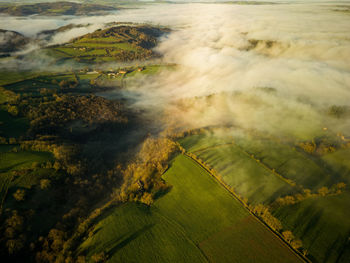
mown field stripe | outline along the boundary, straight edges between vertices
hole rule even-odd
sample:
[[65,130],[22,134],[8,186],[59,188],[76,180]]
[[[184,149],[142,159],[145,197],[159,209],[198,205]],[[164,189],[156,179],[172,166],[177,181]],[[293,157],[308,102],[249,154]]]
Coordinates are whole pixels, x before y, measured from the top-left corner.
[[[12,174],[11,176],[6,178],[1,187],[2,188],[0,193],[3,196],[0,196],[1,197],[0,204],[0,215],[1,217],[4,202],[6,198],[10,185],[11,182],[13,178]],[[4,177],[4,174],[3,175]]]
[[282,237],[279,233],[275,231],[270,227],[256,215],[249,209],[248,205],[243,202],[234,191],[231,190],[230,187],[220,180],[209,170],[204,166],[185,152],[183,154],[196,163],[203,169],[212,177],[223,187],[244,207],[259,223],[265,227],[276,237],[280,240],[282,244],[286,247],[298,258],[304,262],[310,263],[312,262],[298,251],[292,248]]
[[302,187],[298,185],[293,181],[284,177],[284,176],[278,173],[275,169],[271,168],[260,160],[257,159],[253,157],[254,155],[248,152],[234,142],[229,142],[231,143],[227,143],[211,146],[210,146],[193,151],[192,153],[196,153],[212,149],[230,146],[234,146],[245,155],[269,172],[278,177],[278,178],[286,183],[291,186],[294,187],[298,188],[299,190],[303,190],[303,187]]
[[207,262],[211,262],[210,261],[208,257],[200,247],[199,245],[195,243],[192,239],[190,239],[181,225],[177,222],[176,221],[169,218],[161,213],[157,211],[154,212],[156,213],[163,218],[171,224],[175,225],[175,226],[181,233],[184,237],[184,238],[188,240],[188,242],[192,244],[193,246],[197,247],[200,252],[204,258]]

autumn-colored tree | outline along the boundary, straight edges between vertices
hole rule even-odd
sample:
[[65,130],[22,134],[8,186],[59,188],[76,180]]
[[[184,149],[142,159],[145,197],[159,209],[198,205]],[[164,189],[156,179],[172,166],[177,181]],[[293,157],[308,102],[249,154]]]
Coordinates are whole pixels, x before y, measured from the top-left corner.
[[291,242],[294,238],[294,236],[292,232],[288,230],[287,231],[283,231],[282,234],[283,238],[288,242]]
[[23,189],[18,189],[13,195],[14,198],[18,201],[24,201],[25,197],[25,190]]
[[298,249],[302,247],[302,241],[298,239],[291,241],[291,245],[294,249]]
[[40,181],[40,188],[42,189],[46,189],[50,187],[51,185],[51,181],[48,179],[43,179],[41,180]]
[[329,190],[327,187],[322,187],[319,189],[318,190],[319,195],[324,196],[326,196],[328,194]]
[[9,254],[13,254],[21,250],[24,246],[24,240],[21,238],[17,238],[19,239],[11,239],[6,242],[6,246],[8,250]]
[[92,256],[91,258],[94,262],[99,263],[106,262],[108,258],[106,254],[103,252],[99,252],[101,253],[97,253],[93,255]]

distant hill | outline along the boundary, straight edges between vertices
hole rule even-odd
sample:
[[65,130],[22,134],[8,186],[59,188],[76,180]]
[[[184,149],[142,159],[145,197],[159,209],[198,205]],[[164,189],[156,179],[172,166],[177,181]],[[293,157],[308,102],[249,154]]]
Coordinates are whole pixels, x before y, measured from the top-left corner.
[[0,7],[0,13],[3,13],[14,16],[42,15],[47,15],[51,16],[58,15],[83,15],[94,14],[103,12],[117,10],[114,7],[95,4],[85,4],[70,2],[50,2],[46,3],[41,3],[22,5],[13,5]]
[[54,35],[58,33],[62,33],[70,30],[74,28],[79,28],[88,26],[90,24],[67,24],[69,25],[62,26],[58,28],[50,30],[44,30],[40,32],[37,34],[37,38],[40,39],[50,40]]
[[2,56],[6,55],[6,53],[17,51],[25,45],[29,43],[29,38],[28,38],[17,32],[13,31],[6,30],[0,29],[0,56]]
[[157,45],[159,37],[170,31],[170,29],[154,27],[147,25],[121,25],[105,29],[101,29],[74,39],[66,44],[49,47],[50,54],[58,58],[73,59],[79,62],[97,62],[122,61],[143,60],[159,56],[152,49]]

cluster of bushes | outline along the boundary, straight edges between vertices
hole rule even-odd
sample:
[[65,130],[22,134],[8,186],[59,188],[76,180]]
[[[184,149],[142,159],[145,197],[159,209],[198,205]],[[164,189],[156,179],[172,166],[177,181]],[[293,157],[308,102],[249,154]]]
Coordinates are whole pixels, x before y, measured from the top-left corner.
[[319,136],[321,137],[317,137],[310,141],[299,142],[297,145],[304,151],[309,154],[319,155],[323,155],[325,154],[334,152],[341,148],[346,148],[350,147],[350,144],[345,141],[340,139],[341,138],[334,138],[327,136]]
[[346,188],[346,184],[343,182],[341,182],[336,184],[329,188],[325,187],[321,187],[321,188],[317,190],[317,193],[312,193],[310,189],[305,189],[304,188],[303,193],[298,193],[294,195],[289,195],[282,197],[277,198],[273,205],[274,206],[279,206],[292,205],[300,202],[308,198],[317,197],[323,197],[329,195],[336,195],[341,194],[344,189]]
[[276,218],[272,215],[268,208],[262,204],[259,204],[254,207],[251,207],[251,211],[256,215],[262,219],[269,227],[275,231],[280,231],[282,228],[282,223]]
[[138,201],[148,205],[152,204],[157,195],[168,190],[169,186],[167,186],[161,177],[168,167],[168,162],[173,153],[177,151],[177,147],[175,143],[169,139],[165,138],[149,138],[144,141],[135,161],[129,164],[122,171],[124,181],[120,189],[116,189],[116,194],[122,202],[129,201]]
[[[287,230],[282,232],[282,237],[295,249],[300,249],[302,246],[302,241],[296,238],[295,237],[291,231]],[[304,250],[304,255],[306,255],[306,250]]]
[[330,115],[332,117],[339,118],[348,117],[350,114],[350,107],[348,106],[333,105],[329,107],[327,111],[328,115]]
[[26,239],[26,237],[23,233],[23,229],[25,226],[25,218],[19,214],[17,210],[13,210],[11,215],[6,219],[4,225],[3,224],[4,230],[2,236],[0,239],[0,242],[5,244],[9,254],[14,254],[19,251],[24,247]]

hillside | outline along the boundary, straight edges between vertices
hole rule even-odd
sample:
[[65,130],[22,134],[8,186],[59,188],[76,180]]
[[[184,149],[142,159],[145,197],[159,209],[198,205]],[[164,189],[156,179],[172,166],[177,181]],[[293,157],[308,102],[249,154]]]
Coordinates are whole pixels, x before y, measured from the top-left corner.
[[107,262],[220,262],[282,262],[302,262],[288,248],[253,217],[223,188],[201,167],[186,156],[180,155],[175,159],[170,168],[163,176],[164,180],[172,187],[168,193],[161,197],[150,207],[139,204],[124,204],[107,212],[90,230],[85,240],[79,248],[78,254],[85,255],[89,263],[95,258],[105,256]]
[[17,32],[13,31],[0,29],[0,56],[12,52],[17,51],[27,44],[29,43],[29,39],[21,34]]
[[76,28],[80,28],[88,26],[88,23],[87,25],[79,24],[67,24],[69,25],[62,26],[56,29],[46,30],[44,30],[38,33],[36,37],[39,39],[41,39],[50,40],[54,35],[58,33],[62,33],[70,30]]
[[[302,143],[265,135],[256,132],[238,129],[212,128],[214,129],[195,133],[179,139],[181,144],[192,156],[215,174],[239,196],[241,200],[253,208],[260,204],[266,206],[281,223],[285,229],[291,230],[296,237],[302,240],[302,250],[312,262],[327,262],[331,263],[340,262],[346,258],[345,254],[349,252],[348,234],[350,230],[349,217],[346,207],[349,201],[349,191],[347,186],[350,182],[348,176],[350,171],[345,160],[349,160],[349,144],[337,135],[327,131],[324,136],[314,139],[315,145],[312,151]],[[329,153],[329,144],[333,147]]]
[[159,37],[170,31],[168,29],[149,26],[147,25],[122,25],[100,30],[96,30],[95,32],[81,36],[65,44],[48,48],[49,54],[54,57],[64,59],[73,59],[79,62],[98,62],[121,61],[144,60],[160,56],[151,49],[157,45]]
[[43,15],[49,16],[66,15],[86,15],[97,14],[103,12],[112,11],[117,10],[113,7],[95,4],[84,4],[73,2],[49,2],[47,3],[39,3],[23,5],[13,5],[0,7],[0,13],[1,13],[13,16]]

